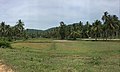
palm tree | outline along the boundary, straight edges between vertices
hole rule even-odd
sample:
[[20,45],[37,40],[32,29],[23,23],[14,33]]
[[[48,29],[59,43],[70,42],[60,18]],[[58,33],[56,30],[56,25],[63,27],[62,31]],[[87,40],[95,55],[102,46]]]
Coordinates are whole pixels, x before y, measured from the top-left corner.
[[19,31],[22,32],[23,32],[24,29],[23,25],[24,27],[24,23],[20,20],[18,20],[17,25],[16,25]]
[[5,22],[2,22],[1,25],[1,30],[0,28],[1,33],[1,37],[3,37],[5,34]]
[[108,20],[107,25],[109,32],[111,36],[111,38],[115,37],[115,34],[116,32],[119,28],[118,23],[118,19],[116,15],[108,15]]
[[114,19],[116,19],[116,16],[114,16],[108,15],[108,11],[107,13],[106,11],[102,17],[102,21],[103,19],[104,24],[106,31],[105,29],[106,37],[106,41],[109,35],[110,38],[110,35],[112,39],[112,37],[116,27],[118,26],[116,25]]
[[101,31],[102,27],[102,25],[101,21],[97,20],[93,23],[92,29],[94,32],[95,36],[95,40],[97,40],[97,37],[100,36]]
[[89,22],[87,21],[83,28],[83,35],[85,35],[85,37],[89,38],[91,35],[91,26]]
[[22,37],[24,32],[24,26],[23,28],[24,24],[21,20],[18,20],[17,25],[14,26],[15,32],[17,36],[18,37]]
[[65,26],[64,22],[60,22],[60,26],[59,33],[61,37],[61,39],[65,39],[65,34],[66,30],[65,32],[66,24]]
[[105,33],[104,31],[105,35],[107,41],[108,34],[108,30],[107,26],[108,20],[108,12],[107,11],[103,13],[105,14],[102,16],[103,23],[104,21],[104,25]]
[[119,27],[119,21],[117,16],[115,15],[113,15],[112,18],[112,22],[114,27],[115,27],[113,32],[115,32],[115,33],[114,37],[118,38],[119,29],[120,25]]
[[77,40],[75,39],[81,34],[75,31],[72,31],[70,35],[71,38],[73,38],[73,40]]

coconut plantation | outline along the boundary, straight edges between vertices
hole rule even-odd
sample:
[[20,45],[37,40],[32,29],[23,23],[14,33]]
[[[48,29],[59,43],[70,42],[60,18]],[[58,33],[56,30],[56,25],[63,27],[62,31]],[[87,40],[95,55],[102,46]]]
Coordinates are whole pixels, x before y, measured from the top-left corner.
[[114,1],[114,0],[107,1],[109,0],[95,0],[92,2],[89,0],[70,0],[69,2],[66,0],[57,1],[53,0],[50,1],[46,0],[23,0],[19,1],[15,0],[0,0],[0,10],[1,8],[0,15],[0,68],[0,72],[119,72],[120,70],[120,9],[120,1],[118,0]]

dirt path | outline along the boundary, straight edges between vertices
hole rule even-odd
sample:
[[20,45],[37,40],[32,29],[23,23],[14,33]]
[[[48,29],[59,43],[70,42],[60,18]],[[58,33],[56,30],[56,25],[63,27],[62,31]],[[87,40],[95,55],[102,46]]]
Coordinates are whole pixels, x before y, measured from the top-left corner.
[[12,69],[8,67],[4,64],[0,63],[0,72],[14,72]]
[[[85,40],[86,42],[86,40],[90,41],[93,40],[94,41],[96,39],[90,38],[85,38],[87,39],[82,39],[80,40]],[[108,39],[107,40],[114,41],[120,41],[120,39]],[[97,39],[97,40],[102,41],[102,40],[106,40],[107,39]]]
[[55,42],[77,42],[77,41],[65,40],[52,40]]

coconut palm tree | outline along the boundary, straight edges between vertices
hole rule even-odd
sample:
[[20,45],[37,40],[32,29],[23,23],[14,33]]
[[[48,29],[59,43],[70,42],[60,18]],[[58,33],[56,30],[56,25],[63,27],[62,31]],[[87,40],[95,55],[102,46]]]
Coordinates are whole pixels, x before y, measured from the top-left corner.
[[92,35],[90,34],[91,32],[91,26],[89,22],[87,21],[85,25],[84,24],[83,32],[86,37],[88,38]]
[[105,14],[102,16],[103,24],[105,31],[104,29],[105,32],[104,33],[107,41],[108,34],[108,30],[107,26],[108,20],[108,12],[107,11],[103,13]]
[[102,25],[101,21],[97,20],[93,23],[92,29],[94,33],[95,37],[95,39],[96,41],[98,37],[99,37],[102,30]]
[[60,26],[59,33],[61,37],[61,39],[65,39],[65,34],[66,30],[65,32],[66,26],[64,23],[65,22],[60,22]]
[[112,18],[112,22],[114,27],[115,27],[113,31],[114,33],[114,37],[118,38],[119,32],[119,27],[120,29],[118,17],[115,15],[113,15]]
[[24,32],[24,23],[20,20],[18,20],[17,25],[14,26],[15,32],[17,36],[18,37],[22,37]]
[[111,37],[112,38],[114,32],[117,26],[117,24],[115,24],[115,20],[113,19],[116,19],[116,16],[109,15],[108,12],[105,12],[103,16],[102,15],[102,19],[104,23],[104,24],[106,31],[105,29],[106,37],[106,41],[108,37]]
[[71,39],[72,37],[74,41],[75,39],[76,41],[77,35],[80,34],[75,31],[72,31],[70,35]]
[[0,30],[1,32],[1,36],[2,38],[5,34],[5,22],[2,22],[0,26],[1,26]]

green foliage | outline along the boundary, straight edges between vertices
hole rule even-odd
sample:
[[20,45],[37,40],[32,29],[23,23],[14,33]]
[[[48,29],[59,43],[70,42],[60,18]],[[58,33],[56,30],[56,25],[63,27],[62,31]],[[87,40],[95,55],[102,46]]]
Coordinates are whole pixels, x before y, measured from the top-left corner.
[[20,20],[18,20],[17,24],[14,26],[7,25],[5,22],[1,22],[0,25],[0,37],[7,40],[8,41],[10,41],[18,39],[22,39],[26,37],[26,34],[24,28],[24,23]]
[[60,26],[59,33],[61,37],[61,39],[65,39],[65,35],[66,29],[65,31],[66,27],[66,24],[65,26],[64,22],[60,22]]
[[107,12],[104,12],[104,15],[102,17],[102,21],[100,20],[96,20],[92,23],[90,23],[87,21],[84,25],[84,23],[80,21],[79,23],[65,24],[63,23],[65,22],[60,22],[60,26],[58,27],[51,28],[43,31],[39,31],[36,33],[30,33],[29,36],[33,38],[43,37],[44,38],[62,39],[70,39],[85,38],[92,38],[97,40],[98,38],[102,39],[102,37],[105,41],[105,39],[108,40],[106,39],[120,38],[120,22],[119,18],[115,15],[111,15]]
[[11,48],[11,44],[9,42],[5,41],[0,41],[0,48]]
[[84,23],[80,21],[79,23],[68,24],[64,24],[64,22],[60,22],[60,26],[58,27],[54,27],[46,30],[42,30],[26,29],[25,31],[24,26],[24,22],[21,21],[23,20],[18,20],[18,21],[15,26],[11,26],[6,24],[5,22],[1,22],[0,27],[0,37],[3,38],[8,38],[8,41],[17,40],[25,39],[23,40],[25,40],[29,38],[44,38],[61,39],[74,39],[76,40],[78,38],[93,38],[97,40],[98,38],[102,38],[107,40],[108,39],[116,38],[120,38],[120,22],[119,18],[115,15],[111,15],[107,12],[104,12],[104,16],[103,14],[102,19],[103,22],[100,21],[102,20],[95,20],[95,22],[91,23],[90,23],[87,21],[84,25]]

